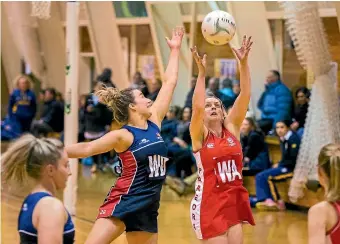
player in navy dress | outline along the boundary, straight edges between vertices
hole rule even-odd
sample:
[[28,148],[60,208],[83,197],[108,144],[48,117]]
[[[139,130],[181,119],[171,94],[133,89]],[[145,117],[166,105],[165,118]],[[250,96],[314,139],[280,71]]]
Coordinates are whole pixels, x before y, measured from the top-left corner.
[[86,243],[96,243],[101,244],[110,243],[125,231],[128,242],[132,244],[157,243],[157,219],[160,200],[160,194],[166,174],[167,149],[160,133],[161,122],[168,110],[177,83],[180,49],[184,31],[183,27],[178,27],[173,32],[171,40],[166,39],[171,51],[168,65],[165,72],[163,84],[154,103],[143,95],[140,90],[130,88],[119,91],[115,88],[105,88],[96,92],[100,101],[108,106],[113,112],[115,122],[124,125],[121,129],[112,131],[98,139],[87,143],[80,143],[66,147],[70,158],[82,158],[109,151],[113,149],[118,153],[122,166],[122,172],[115,184],[110,190],[99,211],[97,219],[89,236]]
[[71,217],[60,200],[54,197],[57,190],[63,190],[66,186],[67,179],[70,173],[67,154],[61,142],[54,139],[38,139],[31,135],[24,135],[11,145],[3,155],[2,160],[2,179],[5,185],[15,186],[10,183],[28,184],[28,176],[34,180],[34,186],[31,192],[25,199],[20,211],[18,222],[18,229],[21,244],[48,243],[59,243],[70,244],[74,242],[75,229]]

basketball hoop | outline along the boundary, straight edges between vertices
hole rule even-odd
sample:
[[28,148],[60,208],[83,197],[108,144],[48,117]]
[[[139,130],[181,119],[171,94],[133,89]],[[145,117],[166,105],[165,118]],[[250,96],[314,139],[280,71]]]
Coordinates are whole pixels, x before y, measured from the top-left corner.
[[33,1],[32,0],[31,5],[32,3],[31,16],[36,17],[40,19],[49,19],[50,17],[50,11],[51,1]]

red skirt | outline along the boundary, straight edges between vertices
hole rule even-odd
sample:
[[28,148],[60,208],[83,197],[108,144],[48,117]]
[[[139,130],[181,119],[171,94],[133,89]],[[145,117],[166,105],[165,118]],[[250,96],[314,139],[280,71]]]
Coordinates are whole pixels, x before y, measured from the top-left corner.
[[242,185],[225,188],[220,188],[214,187],[206,190],[200,191],[196,187],[196,193],[191,203],[191,219],[194,230],[198,239],[207,239],[224,234],[232,226],[241,223],[247,223],[255,226],[255,222],[252,213],[249,200],[249,195],[246,189]]

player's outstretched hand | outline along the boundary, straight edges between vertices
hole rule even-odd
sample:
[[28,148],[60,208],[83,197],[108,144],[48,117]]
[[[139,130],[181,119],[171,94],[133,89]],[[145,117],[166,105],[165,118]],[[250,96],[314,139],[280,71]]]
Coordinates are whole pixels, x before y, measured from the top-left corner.
[[166,40],[171,50],[172,49],[180,49],[182,41],[184,34],[184,27],[180,26],[173,29],[172,33],[172,37],[171,40],[167,37],[166,36]]
[[232,49],[235,56],[241,64],[244,63],[246,63],[248,59],[248,55],[251,49],[251,47],[253,43],[251,40],[251,35],[248,39],[246,35],[244,35],[243,38],[242,45],[239,49],[233,48]]
[[206,67],[206,60],[207,56],[205,53],[202,58],[197,51],[197,47],[195,46],[192,48],[190,48],[191,51],[194,59],[198,67],[200,73],[205,73]]

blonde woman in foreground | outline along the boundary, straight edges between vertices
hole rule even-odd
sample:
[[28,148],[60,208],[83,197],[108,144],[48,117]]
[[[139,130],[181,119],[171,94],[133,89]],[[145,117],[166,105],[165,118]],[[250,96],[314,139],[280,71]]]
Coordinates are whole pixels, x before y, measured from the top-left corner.
[[60,244],[60,243],[69,244],[74,243],[75,230],[71,217],[60,200],[55,197],[57,191],[65,188],[68,177],[71,173],[69,167],[67,154],[62,143],[55,139],[39,139],[31,135],[24,135],[12,144],[2,156],[1,163],[2,169],[1,173],[3,185],[8,185],[14,187],[20,185],[28,185],[28,178],[33,179],[34,185],[29,195],[25,198],[20,211],[18,219],[18,230],[21,244],[33,244],[37,243]]
[[336,244],[340,243],[340,144],[328,144],[321,149],[318,160],[318,174],[320,183],[325,190],[325,200],[317,204],[310,208],[308,215],[309,244]]

